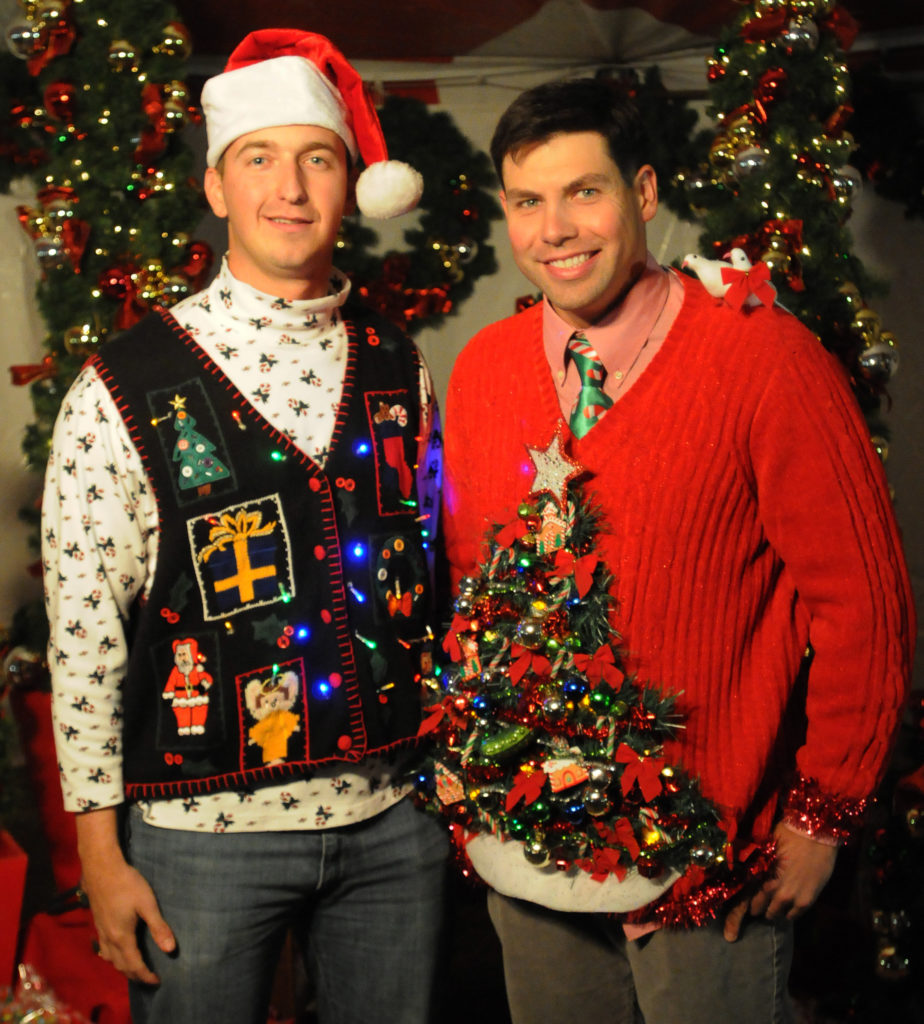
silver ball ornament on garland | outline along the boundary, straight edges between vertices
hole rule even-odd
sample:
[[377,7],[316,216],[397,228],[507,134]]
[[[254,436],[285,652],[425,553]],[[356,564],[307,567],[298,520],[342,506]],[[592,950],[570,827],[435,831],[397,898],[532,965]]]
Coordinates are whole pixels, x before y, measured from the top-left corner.
[[528,618],[518,623],[516,630],[517,641],[524,647],[531,649],[536,649],[542,645],[545,639],[543,624],[540,620]]
[[862,188],[863,180],[861,173],[854,167],[850,165],[844,165],[831,174],[831,184],[837,194],[842,194],[848,199],[852,201]]
[[691,849],[690,853],[691,861],[701,867],[707,867],[716,861],[716,853],[711,847],[700,844]]
[[735,156],[733,163],[733,172],[736,178],[741,179],[749,176],[765,167],[769,155],[767,151],[757,146],[749,146],[739,151]]
[[600,817],[608,813],[612,808],[612,803],[605,789],[594,788],[586,788],[583,795],[584,803],[587,813],[594,817]]
[[524,844],[523,852],[526,860],[532,865],[538,867],[543,867],[547,865],[551,858],[551,853],[546,843],[542,840],[536,839],[532,839]]
[[875,383],[883,384],[893,377],[897,371],[899,363],[899,356],[894,337],[888,332],[882,332],[879,339],[864,349],[859,355],[857,360],[862,374],[867,379]]
[[567,708],[565,702],[557,695],[547,696],[542,702],[541,709],[543,718],[547,721],[553,724],[557,724],[563,721],[567,716]]
[[453,247],[457,259],[462,265],[466,265],[472,262],[475,258],[478,251],[478,247],[477,243],[468,238],[463,238]]
[[35,251],[40,266],[43,272],[63,268],[68,262],[67,254],[61,242],[55,237],[44,236],[35,240]]
[[819,30],[812,18],[798,17],[791,20],[777,38],[775,42],[790,56],[803,56],[814,52],[818,46],[819,38]]
[[476,592],[478,585],[478,581],[474,577],[468,576],[463,576],[460,580],[458,586],[459,593],[463,595],[470,596]]
[[25,22],[15,22],[6,29],[6,39],[8,48],[15,57],[24,60],[28,60],[40,54],[46,49],[48,41],[48,33],[46,28],[39,23]]

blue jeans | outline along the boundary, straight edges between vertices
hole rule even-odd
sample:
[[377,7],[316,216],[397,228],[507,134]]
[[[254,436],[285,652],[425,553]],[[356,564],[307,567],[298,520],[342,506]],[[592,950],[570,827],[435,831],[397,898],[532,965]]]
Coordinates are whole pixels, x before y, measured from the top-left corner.
[[792,1024],[793,1016],[787,992],[793,942],[791,922],[772,923],[763,918],[746,918],[738,942],[727,943],[718,924],[687,930],[660,929],[636,941],[626,941],[621,925],[603,914],[563,913],[488,892],[488,909],[502,946],[507,993],[513,1024],[573,1024],[579,1020],[607,1024]]
[[265,1024],[275,966],[289,927],[301,948],[315,991],[321,1024],[425,1024],[429,1018],[440,945],[447,848],[445,829],[404,800],[378,816],[351,826],[325,831],[203,834],[146,826],[136,809],[129,817],[127,857],[151,885],[178,943],[175,955],[163,955],[143,928],[139,943],[147,960],[162,981],[158,987],[130,985],[133,1024]]

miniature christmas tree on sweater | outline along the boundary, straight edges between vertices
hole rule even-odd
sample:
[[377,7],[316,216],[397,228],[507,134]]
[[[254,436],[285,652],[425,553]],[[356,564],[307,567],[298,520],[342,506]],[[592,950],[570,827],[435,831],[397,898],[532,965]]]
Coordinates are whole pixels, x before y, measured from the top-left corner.
[[476,576],[462,577],[445,646],[453,663],[444,676],[444,692],[423,727],[435,738],[435,754],[420,782],[426,801],[454,822],[453,833],[481,877],[500,892],[567,910],[633,911],[657,898],[692,866],[699,882],[706,871],[719,872],[724,867],[726,840],[717,811],[679,767],[666,763],[662,742],[681,726],[675,711],[675,698],[626,676],[610,614],[612,579],[595,552],[595,537],[604,525],[575,482],[582,468],[564,453],[560,431],[546,448],[528,449],[537,471],[533,488],[511,522],[492,528],[488,556]]

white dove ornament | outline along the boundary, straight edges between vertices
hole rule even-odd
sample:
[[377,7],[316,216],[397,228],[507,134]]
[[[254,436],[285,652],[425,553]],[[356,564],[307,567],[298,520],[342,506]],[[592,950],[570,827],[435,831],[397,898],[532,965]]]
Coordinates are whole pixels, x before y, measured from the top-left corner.
[[714,297],[723,299],[729,306],[738,311],[745,307],[751,307],[763,304],[769,307],[776,301],[777,292],[770,279],[770,268],[762,261],[752,264],[742,248],[734,248],[730,251],[728,260],[711,260],[696,254],[689,254],[683,259],[682,268],[689,268],[696,274],[707,291]]

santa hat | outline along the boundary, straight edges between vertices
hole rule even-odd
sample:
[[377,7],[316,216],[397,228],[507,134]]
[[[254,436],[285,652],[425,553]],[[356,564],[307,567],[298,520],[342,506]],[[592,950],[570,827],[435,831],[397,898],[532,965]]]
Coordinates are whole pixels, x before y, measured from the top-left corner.
[[244,134],[264,128],[294,124],[311,124],[329,129],[341,138],[355,163],[360,156],[366,165],[356,184],[357,205],[365,216],[388,219],[415,208],[424,188],[420,173],[405,163],[388,160],[387,149],[378,116],[359,74],[325,36],[294,29],[262,29],[248,34],[230,55],[224,72],[207,80],[202,93],[202,108],[206,118],[208,141],[207,166],[214,167],[229,144]]

